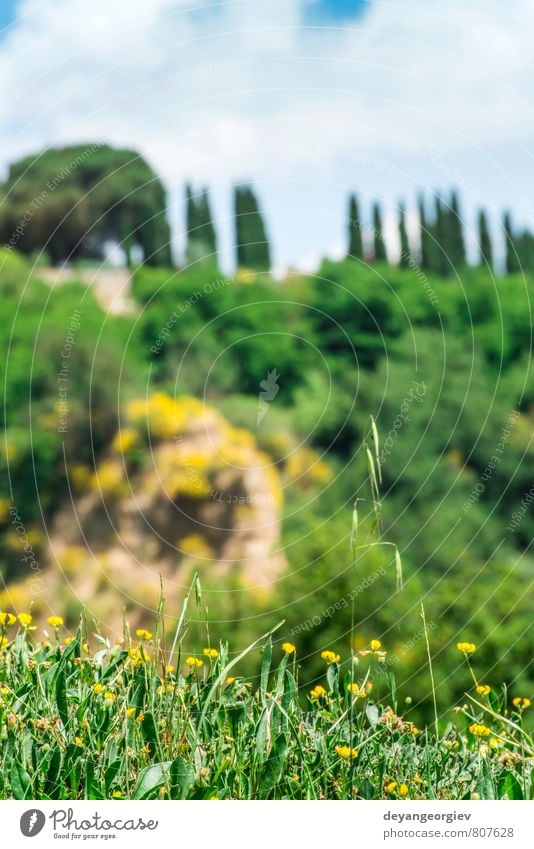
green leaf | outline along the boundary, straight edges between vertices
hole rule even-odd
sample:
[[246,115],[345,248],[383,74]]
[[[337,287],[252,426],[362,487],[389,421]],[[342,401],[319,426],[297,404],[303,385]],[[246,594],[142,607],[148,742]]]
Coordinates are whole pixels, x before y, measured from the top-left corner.
[[144,715],[144,721],[141,723],[143,740],[150,745],[150,751],[153,756],[159,743],[159,738],[155,722],[151,712],[146,712]]
[[365,713],[372,728],[374,728],[378,725],[379,719],[379,712],[377,706],[370,703],[366,705]]
[[22,800],[31,798],[31,781],[29,776],[23,766],[14,761],[13,761],[10,774],[10,778],[11,788],[13,795],[16,800]]
[[57,745],[52,751],[47,764],[44,788],[44,792],[48,797],[56,799],[60,797],[62,781],[61,776],[62,753],[60,748]]
[[85,798],[89,800],[99,800],[103,798],[96,773],[96,769],[94,761],[90,758],[88,758],[86,766],[86,779]]
[[64,669],[61,669],[56,678],[55,695],[58,712],[65,730],[68,726],[69,721],[68,710],[66,676]]
[[139,775],[131,799],[138,800],[146,798],[166,782],[172,762],[167,760],[166,762],[157,763],[144,768]]
[[511,772],[507,772],[499,784],[499,798],[507,798],[510,800],[523,800],[524,797],[521,786],[515,775]]
[[255,734],[256,738],[256,752],[259,758],[263,759],[265,754],[270,718],[270,707],[265,707],[260,717],[260,719],[257,725]]
[[278,785],[282,776],[285,763],[288,751],[288,742],[285,735],[280,735],[276,740],[270,753],[263,771],[258,790],[258,796],[261,800],[267,798],[270,794]]
[[486,800],[495,799],[495,791],[488,764],[485,759],[481,759],[480,770],[477,785],[477,790],[481,799]]
[[194,771],[192,765],[183,758],[179,756],[171,763],[170,770],[171,798],[175,800],[182,800],[187,798],[190,789],[194,782]]
[[272,658],[272,639],[270,635],[269,638],[263,649],[260,677],[260,692],[263,697],[268,687],[268,681]]

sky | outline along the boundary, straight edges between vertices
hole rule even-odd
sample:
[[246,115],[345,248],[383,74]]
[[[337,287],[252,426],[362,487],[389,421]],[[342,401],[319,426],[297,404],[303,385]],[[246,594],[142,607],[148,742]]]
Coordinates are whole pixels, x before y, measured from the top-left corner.
[[345,248],[345,223],[348,193],[356,190],[366,217],[374,199],[383,202],[390,250],[396,252],[395,225],[399,201],[406,200],[414,233],[416,193],[425,191],[430,203],[434,192],[459,188],[470,247],[475,250],[474,224],[477,207],[484,205],[496,230],[503,208],[510,208],[518,225],[534,227],[533,110],[534,70],[531,46],[534,0],[450,0],[442,5],[423,0],[160,0],[143,3],[115,0],[0,0],[0,25],[12,24],[0,34],[0,169],[5,175],[9,162],[45,147],[99,140],[139,150],[160,174],[168,190],[176,257],[183,251],[183,188],[186,180],[210,188],[218,228],[223,266],[232,266],[231,186],[237,181],[253,180],[265,213],[277,268],[314,268],[323,255],[341,256]]

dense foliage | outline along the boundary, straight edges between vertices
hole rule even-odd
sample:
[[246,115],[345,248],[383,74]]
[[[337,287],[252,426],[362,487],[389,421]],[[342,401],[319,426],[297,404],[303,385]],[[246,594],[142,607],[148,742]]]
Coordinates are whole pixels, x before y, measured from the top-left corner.
[[[62,616],[49,617],[49,639],[31,640],[32,616],[23,612],[16,618],[1,612],[0,689],[0,797],[20,799],[351,799],[532,799],[533,741],[522,722],[531,700],[462,676],[470,690],[467,703],[456,710],[455,722],[421,732],[410,718],[408,701],[399,705],[394,679],[387,666],[388,651],[375,639],[359,653],[360,666],[327,648],[321,654],[322,678],[299,699],[299,676],[302,666],[294,643],[275,645],[267,634],[239,655],[230,657],[225,643],[216,648],[209,642],[199,653],[184,654],[179,633],[175,653],[164,650],[158,621],[154,634],[141,628],[132,639],[127,628],[114,644],[98,636],[91,647],[83,622],[74,637],[64,637]],[[244,655],[252,655],[258,675],[249,681],[241,672]],[[456,650],[468,663],[477,646],[464,640]]]
[[[439,704],[446,706],[463,688],[457,670],[440,662],[465,626],[476,632],[480,647],[476,657],[477,674],[527,688],[531,672],[531,650],[525,637],[531,622],[532,557],[528,548],[534,532],[532,474],[531,279],[520,274],[495,277],[487,263],[475,269],[464,265],[458,275],[449,279],[425,271],[413,261],[402,269],[382,263],[364,265],[360,258],[325,262],[315,275],[290,275],[285,281],[272,281],[265,273],[225,276],[206,260],[185,270],[141,267],[135,274],[133,292],[139,312],[129,317],[106,316],[89,291],[74,284],[53,292],[30,276],[23,260],[11,251],[3,255],[0,284],[7,320],[2,324],[6,402],[2,415],[7,438],[1,442],[2,573],[10,580],[23,572],[8,508],[13,497],[38,552],[44,522],[52,517],[67,490],[65,460],[93,466],[115,435],[125,401],[153,391],[203,396],[236,426],[245,428],[284,472],[283,549],[288,565],[267,601],[264,593],[220,593],[214,579],[209,601],[216,637],[226,638],[228,621],[245,642],[271,626],[283,608],[286,638],[297,639],[304,657],[311,656],[303,674],[312,678],[318,674],[317,652],[327,644],[346,651],[353,610],[341,600],[356,598],[355,616],[363,641],[378,633],[391,646],[392,666],[403,661],[397,684],[414,698],[415,708],[427,717],[430,705],[426,677],[418,675],[425,662],[419,615],[423,599],[429,624]],[[384,532],[401,550],[405,576],[404,588],[397,592],[391,548],[363,550],[353,572],[349,543],[352,506],[367,471],[363,447],[372,414],[381,433],[382,509]],[[73,335],[68,372],[69,427],[58,433],[58,383],[64,340]],[[259,384],[273,368],[280,376],[280,390],[260,424],[257,420]],[[361,501],[362,530],[371,527]],[[209,562],[198,567],[209,575]]]
[[120,243],[130,261],[133,246],[139,246],[148,265],[171,265],[170,231],[167,219],[165,191],[159,178],[145,160],[135,151],[118,149],[102,144],[88,144],[48,150],[43,153],[26,157],[10,166],[7,180],[0,189],[0,241],[26,254],[45,251],[55,265],[66,260],[89,258],[101,259],[104,255],[107,242]]

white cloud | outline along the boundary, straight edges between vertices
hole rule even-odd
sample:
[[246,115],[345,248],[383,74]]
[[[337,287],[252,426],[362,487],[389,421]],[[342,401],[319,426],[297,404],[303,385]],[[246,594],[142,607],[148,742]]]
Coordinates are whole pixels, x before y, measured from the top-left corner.
[[[196,0],[153,0],[149,3],[133,3],[129,0],[96,0],[88,7],[86,0],[23,0],[20,22],[0,45],[0,103],[8,104],[0,116],[3,163],[42,146],[97,138],[140,149],[164,177],[179,210],[179,191],[185,177],[218,186],[218,198],[231,180],[255,178],[269,203],[292,205],[297,180],[309,185],[312,204],[338,206],[347,187],[357,185],[364,193],[384,195],[390,202],[416,180],[446,184],[445,174],[423,153],[428,144],[439,144],[445,160],[461,164],[479,156],[479,173],[492,175],[498,197],[514,196],[516,179],[511,151],[532,140],[534,124],[527,96],[533,82],[529,36],[534,0],[511,0],[504,8],[487,0],[451,0],[439,11],[423,0],[375,2],[357,26],[319,30],[301,26],[307,0],[232,0],[207,5]],[[336,244],[340,229],[323,223],[300,230],[295,216],[295,247],[281,248],[283,260],[316,254],[320,244]],[[287,238],[287,232],[273,222],[274,235]],[[379,166],[375,160],[390,162],[390,171]]]

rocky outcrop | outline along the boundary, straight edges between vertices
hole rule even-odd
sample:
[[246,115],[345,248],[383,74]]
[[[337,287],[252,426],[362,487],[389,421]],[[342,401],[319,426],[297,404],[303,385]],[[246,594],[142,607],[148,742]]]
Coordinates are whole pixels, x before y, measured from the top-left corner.
[[72,497],[56,515],[45,554],[45,590],[34,609],[75,610],[81,602],[91,614],[111,628],[120,629],[125,607],[131,626],[151,618],[158,604],[161,580],[169,613],[178,610],[194,570],[199,572],[204,591],[233,586],[267,593],[286,563],[279,549],[281,489],[277,470],[270,457],[260,451],[251,433],[231,427],[223,417],[194,398],[172,399],[160,393],[147,401],[132,402],[124,414],[124,425],[114,439],[112,447],[93,470],[72,463],[69,468]]

